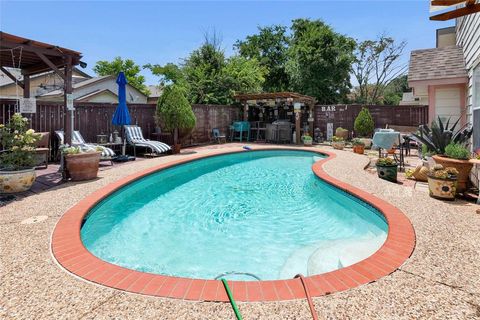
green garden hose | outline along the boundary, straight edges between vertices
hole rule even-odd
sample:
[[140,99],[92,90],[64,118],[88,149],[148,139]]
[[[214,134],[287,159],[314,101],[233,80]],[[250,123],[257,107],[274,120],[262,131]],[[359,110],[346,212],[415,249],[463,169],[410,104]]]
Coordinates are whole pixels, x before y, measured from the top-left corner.
[[222,278],[221,280],[224,286],[228,296],[233,309],[236,316],[237,320],[242,320],[242,317],[238,308],[236,304],[232,294],[228,285],[227,280]]

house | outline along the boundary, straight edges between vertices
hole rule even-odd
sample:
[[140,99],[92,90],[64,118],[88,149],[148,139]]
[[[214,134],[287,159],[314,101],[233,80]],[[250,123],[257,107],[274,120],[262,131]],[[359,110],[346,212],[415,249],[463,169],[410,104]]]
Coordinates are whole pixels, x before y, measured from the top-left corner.
[[[116,82],[116,76],[111,75],[109,76],[105,76],[97,77],[73,84],[73,95],[74,101],[81,102],[113,103],[117,103],[118,101],[117,90],[118,92],[118,86]],[[129,84],[126,85],[126,93],[127,103],[135,103],[142,104],[147,102],[147,96],[137,89]],[[37,100],[52,101],[63,101],[63,89],[57,89],[41,95],[37,96]]]
[[[63,88],[63,80],[59,75],[52,71],[42,73],[30,76],[30,96],[35,97],[54,90]],[[13,80],[0,70],[0,97],[9,98],[23,97],[23,90],[20,86],[16,85],[14,80]],[[72,75],[72,82],[74,84],[93,78],[78,68],[73,68]],[[6,69],[19,81],[23,81],[23,76],[19,69],[11,68]]]
[[474,126],[473,148],[480,148],[480,13],[465,16],[456,20],[456,26],[437,30],[437,48],[417,50],[411,52],[408,80],[408,84],[413,90],[413,97],[408,97],[422,104],[429,104],[429,122],[439,117],[443,119],[460,119],[461,124]]
[[[93,77],[74,67],[73,74],[73,93],[74,101],[81,102],[118,103],[118,98],[117,94],[118,88],[115,75],[109,76]],[[36,98],[37,100],[46,101],[63,102],[63,80],[55,72],[52,71],[40,74],[31,77],[31,96]],[[0,97],[5,98],[14,98],[23,96],[23,89],[15,84],[15,82],[4,74],[0,72]],[[147,103],[147,96],[131,85],[127,84],[126,92],[127,94],[127,103]],[[17,79],[22,80],[21,73],[14,69],[7,70],[14,75]]]
[[163,91],[162,87],[159,85],[150,85],[149,84],[148,89],[150,93],[148,97],[147,103],[152,104],[157,104],[157,102]]

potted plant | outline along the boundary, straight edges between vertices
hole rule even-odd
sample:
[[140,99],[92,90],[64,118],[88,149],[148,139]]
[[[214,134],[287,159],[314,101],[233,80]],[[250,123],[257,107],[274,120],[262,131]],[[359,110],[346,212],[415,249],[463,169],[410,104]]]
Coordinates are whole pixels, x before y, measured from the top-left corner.
[[28,119],[24,118],[19,113],[15,113],[11,118],[7,125],[0,124],[0,143],[4,150],[0,154],[0,193],[13,193],[26,191],[30,189],[34,182],[36,177],[35,168],[35,143],[40,139],[40,135],[35,133],[33,129],[28,129]]
[[365,143],[360,139],[358,138],[356,138],[352,140],[353,150],[355,153],[360,154],[364,154]]
[[364,146],[371,147],[372,141],[371,136],[374,130],[374,121],[367,107],[363,107],[357,116],[354,122],[354,130],[358,137],[359,136],[364,144]]
[[186,98],[183,90],[175,84],[165,87],[163,92],[157,103],[156,115],[155,119],[158,126],[163,125],[166,131],[173,131],[174,143],[174,153],[180,153],[182,139],[188,135],[193,129],[195,127],[196,119],[191,106]]
[[305,147],[306,146],[312,146],[313,142],[313,140],[311,136],[308,133],[304,135],[303,134],[302,139]]
[[392,182],[397,182],[397,179],[398,165],[394,159],[389,157],[385,157],[383,158],[379,158],[376,163],[377,174],[379,178]]
[[348,139],[348,130],[341,127],[338,127],[335,132],[335,136],[342,138],[343,138],[344,141]]
[[332,147],[335,149],[339,150],[343,150],[345,146],[345,142],[343,137],[333,136],[332,139]]
[[429,171],[428,178],[429,192],[430,196],[434,198],[450,200],[454,200],[457,188],[457,178],[458,172],[454,167],[448,167],[444,168],[441,164],[437,164]]
[[71,147],[64,145],[60,147],[60,149],[65,159],[66,171],[66,177],[71,179],[73,181],[77,181],[90,180],[96,178],[98,174],[99,165],[101,153],[101,149],[96,150],[88,149],[83,149],[80,147]]
[[472,168],[472,163],[468,161],[469,153],[466,146],[473,132],[473,128],[469,128],[465,126],[456,131],[454,131],[459,121],[458,119],[451,127],[449,119],[445,125],[439,117],[437,121],[432,123],[431,128],[427,126],[420,126],[418,132],[413,134],[415,140],[425,145],[428,152],[436,153],[432,156],[436,164],[440,164],[446,167],[452,167],[458,170],[458,181],[457,192],[463,193],[466,190],[470,171]]

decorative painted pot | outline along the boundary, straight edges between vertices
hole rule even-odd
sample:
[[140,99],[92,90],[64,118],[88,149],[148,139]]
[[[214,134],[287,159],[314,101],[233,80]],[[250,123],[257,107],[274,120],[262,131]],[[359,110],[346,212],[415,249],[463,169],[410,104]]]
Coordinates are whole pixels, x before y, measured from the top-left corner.
[[470,172],[473,167],[473,163],[468,160],[462,160],[445,157],[437,155],[434,155],[433,158],[436,164],[441,164],[444,168],[451,167],[456,168],[458,172],[457,179],[457,187],[456,192],[462,193],[467,190],[467,184],[468,186]]
[[372,139],[370,138],[360,138],[360,141],[364,143],[366,149],[367,148],[371,148],[372,144]]
[[454,200],[456,195],[457,187],[457,179],[445,179],[428,176],[429,195],[434,198],[448,200]]
[[377,173],[378,177],[385,180],[392,182],[397,182],[397,179],[398,165],[394,165],[386,166],[376,165]]
[[16,171],[0,171],[0,193],[14,193],[28,191],[34,183],[36,176],[34,167],[29,169],[22,170]]
[[312,146],[313,144],[313,140],[311,139],[307,140],[303,140],[304,147],[305,146]]
[[364,154],[364,149],[366,148],[362,145],[354,145],[353,148],[354,153],[360,154]]
[[349,139],[348,138],[349,131],[345,129],[341,130],[342,129],[337,128],[335,132],[335,136],[342,138],[345,140]]
[[344,141],[338,142],[338,141],[336,142],[332,142],[332,147],[335,149],[339,150],[343,150],[345,146],[345,142]]
[[66,167],[68,172],[68,176],[74,181],[80,181],[93,179],[97,177],[101,152],[87,152],[89,153],[71,154],[65,156],[66,163]]

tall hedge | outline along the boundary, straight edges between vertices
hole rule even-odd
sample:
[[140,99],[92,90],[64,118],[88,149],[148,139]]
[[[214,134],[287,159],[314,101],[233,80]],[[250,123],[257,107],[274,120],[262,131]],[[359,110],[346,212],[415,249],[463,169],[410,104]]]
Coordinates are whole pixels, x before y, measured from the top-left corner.
[[177,144],[179,130],[186,136],[195,127],[196,119],[191,106],[184,94],[183,90],[175,85],[171,85],[164,88],[163,92],[157,103],[156,116],[156,122],[158,126],[163,128],[168,131],[173,131],[174,135],[174,143]]
[[374,121],[368,109],[369,108],[363,107],[362,109],[356,118],[354,124],[354,129],[357,135],[357,136],[364,137],[370,137],[374,130]]

